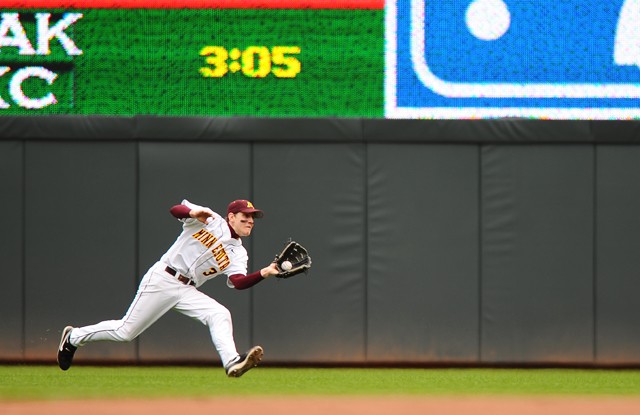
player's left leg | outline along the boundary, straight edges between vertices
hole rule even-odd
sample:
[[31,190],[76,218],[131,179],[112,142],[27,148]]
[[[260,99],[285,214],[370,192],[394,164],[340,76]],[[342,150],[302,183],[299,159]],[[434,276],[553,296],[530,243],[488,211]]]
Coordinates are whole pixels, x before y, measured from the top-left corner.
[[183,314],[199,321],[208,327],[210,332],[213,343],[217,350],[224,365],[238,356],[233,335],[233,327],[231,314],[227,308],[210,297],[194,288],[185,286],[183,295],[181,299],[174,307],[175,310]]
[[185,287],[185,294],[179,303],[174,307],[176,311],[200,321],[209,328],[212,340],[220,356],[229,377],[238,377],[257,365],[262,358],[264,352],[260,346],[255,346],[243,355],[238,355],[233,335],[233,327],[231,315],[228,309],[207,295],[192,287]]

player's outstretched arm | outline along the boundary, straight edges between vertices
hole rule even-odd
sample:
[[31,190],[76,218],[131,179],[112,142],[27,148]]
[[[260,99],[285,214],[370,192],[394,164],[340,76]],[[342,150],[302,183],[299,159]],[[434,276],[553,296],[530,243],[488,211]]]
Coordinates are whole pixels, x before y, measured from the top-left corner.
[[214,215],[213,211],[211,209],[204,207],[197,207],[190,210],[189,215],[190,217],[195,218],[202,222],[203,223],[207,223],[207,220]]
[[275,262],[271,262],[267,267],[262,268],[260,272],[262,276],[262,277],[267,278],[270,276],[276,275],[280,272],[279,271]]
[[188,217],[195,218],[204,223],[207,223],[208,218],[212,217],[214,214],[212,210],[208,208],[199,206],[195,206],[191,207],[181,204],[182,205],[175,205],[170,209],[170,213],[175,217],[179,219],[190,218]]

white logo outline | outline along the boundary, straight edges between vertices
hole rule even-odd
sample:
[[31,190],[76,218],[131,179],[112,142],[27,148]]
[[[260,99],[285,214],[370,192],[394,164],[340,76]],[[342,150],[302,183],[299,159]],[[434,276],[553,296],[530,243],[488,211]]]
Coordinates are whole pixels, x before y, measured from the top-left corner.
[[[410,55],[414,72],[423,85],[440,96],[452,98],[528,98],[532,99],[549,98],[563,99],[568,98],[598,98],[619,99],[640,98],[640,83],[478,83],[454,82],[441,79],[430,70],[425,58],[425,5],[427,0],[411,0],[410,31]],[[386,57],[385,96],[385,117],[390,118],[461,118],[534,117],[560,119],[627,119],[640,117],[640,108],[634,107],[591,108],[549,107],[397,107],[397,10],[396,1],[386,1],[385,6]]]

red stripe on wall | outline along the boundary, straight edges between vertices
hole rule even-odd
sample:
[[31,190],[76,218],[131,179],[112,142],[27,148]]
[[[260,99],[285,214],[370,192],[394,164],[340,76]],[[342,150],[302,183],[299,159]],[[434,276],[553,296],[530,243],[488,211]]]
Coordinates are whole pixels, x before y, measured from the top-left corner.
[[176,9],[180,8],[189,9],[384,9],[384,0],[1,0],[0,8],[63,8],[86,9],[131,9],[135,8],[166,9]]

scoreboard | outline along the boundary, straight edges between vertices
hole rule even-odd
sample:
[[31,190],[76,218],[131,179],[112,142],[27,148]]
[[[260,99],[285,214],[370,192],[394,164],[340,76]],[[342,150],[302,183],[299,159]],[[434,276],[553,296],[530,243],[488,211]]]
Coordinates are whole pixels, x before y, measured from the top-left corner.
[[[320,117],[383,117],[383,3],[379,1],[328,2],[324,0],[298,1],[120,1],[44,1],[14,1],[16,8],[0,8],[0,114],[55,114],[213,116]],[[31,8],[18,8],[22,4],[30,4]]]
[[393,118],[482,118],[504,117],[570,119],[638,119],[640,114],[640,0],[395,0],[387,3],[386,18],[386,116]]
[[640,0],[204,0],[1,0],[0,5],[0,115],[44,115],[49,114],[207,116],[411,118],[471,119],[508,117],[550,119],[640,119]]

